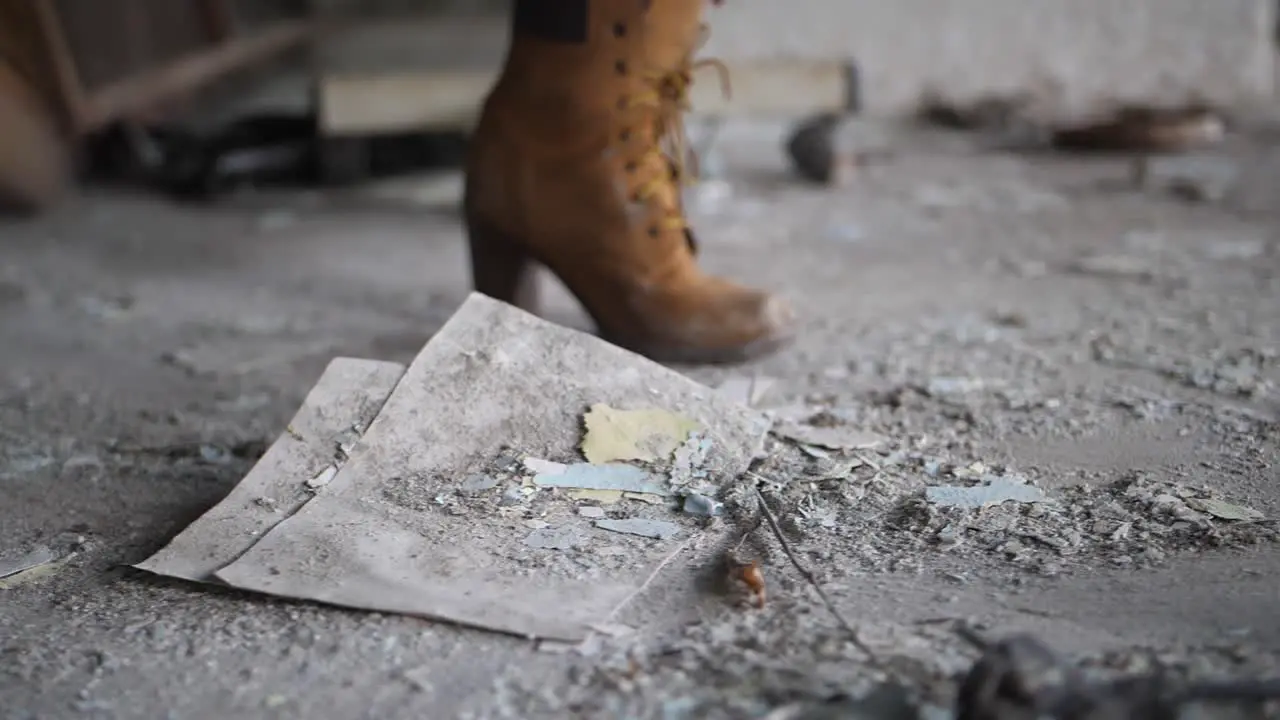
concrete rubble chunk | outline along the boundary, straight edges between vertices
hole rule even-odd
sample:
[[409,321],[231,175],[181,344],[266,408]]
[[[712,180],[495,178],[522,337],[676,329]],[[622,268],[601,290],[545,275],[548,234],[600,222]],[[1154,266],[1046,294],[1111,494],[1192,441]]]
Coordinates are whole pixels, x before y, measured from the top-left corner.
[[[474,293],[421,351],[410,367],[383,389],[390,393],[365,431],[321,492],[309,491],[296,509],[282,496],[280,514],[255,505],[231,514],[232,522],[248,523],[238,532],[242,545],[220,540],[215,559],[183,571],[202,577],[212,564],[216,579],[242,589],[360,609],[415,615],[523,636],[577,642],[626,604],[671,555],[685,546],[702,525],[657,495],[606,489],[628,499],[656,499],[658,503],[632,502],[618,530],[653,538],[650,542],[624,543],[601,565],[589,542],[611,523],[598,512],[579,513],[575,496],[588,487],[663,489],[680,444],[695,427],[713,441],[698,459],[697,475],[715,483],[733,482],[746,470],[769,425],[759,414],[669,369],[589,335],[549,323],[502,303]],[[628,477],[652,479],[641,486],[612,482],[611,471],[579,461],[585,413],[599,407],[674,428],[674,437],[631,454],[642,458]],[[334,460],[330,444],[289,464],[276,449],[281,443],[309,442],[307,422],[294,421],[303,441],[285,437],[267,452],[275,464],[263,467],[250,499],[268,495],[262,488],[286,480],[296,491]],[[513,488],[540,523],[534,528],[505,505]],[[476,492],[484,484],[470,479],[499,477],[507,492]],[[511,466],[511,447],[560,462],[530,458]],[[143,565],[162,572],[174,568],[155,559]],[[239,515],[270,516],[269,520],[242,521]],[[538,573],[528,573],[530,558],[540,564]],[[334,424],[351,426],[351,417]]]

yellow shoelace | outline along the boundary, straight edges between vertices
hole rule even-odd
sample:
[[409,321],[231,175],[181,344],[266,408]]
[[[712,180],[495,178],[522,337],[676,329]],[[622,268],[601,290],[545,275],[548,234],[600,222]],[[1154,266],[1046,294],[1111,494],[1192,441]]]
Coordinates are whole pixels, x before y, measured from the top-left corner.
[[[696,44],[690,55],[677,69],[645,77],[650,89],[630,97],[629,106],[651,108],[656,112],[653,144],[638,159],[642,166],[660,163],[670,168],[670,172],[646,180],[633,191],[637,201],[647,201],[670,187],[673,182],[684,184],[695,182],[698,172],[698,158],[690,145],[683,117],[691,110],[689,94],[695,72],[705,67],[716,68],[723,95],[728,99],[731,92],[728,70],[724,63],[716,59],[693,60],[693,56],[706,40],[706,29],[704,25],[702,41]],[[681,230],[687,228],[687,222],[677,206],[672,206],[656,226],[660,229]]]

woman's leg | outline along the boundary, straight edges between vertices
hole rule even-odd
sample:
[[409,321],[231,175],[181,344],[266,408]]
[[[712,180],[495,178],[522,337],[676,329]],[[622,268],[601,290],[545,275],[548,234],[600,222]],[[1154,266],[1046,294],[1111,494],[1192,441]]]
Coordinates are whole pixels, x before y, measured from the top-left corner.
[[742,360],[773,350],[787,341],[793,317],[788,304],[773,295],[702,273],[695,262],[696,242],[682,210],[679,188],[688,170],[681,153],[664,152],[670,139],[682,137],[682,115],[695,51],[702,37],[704,0],[516,0],[510,51],[502,75],[486,101],[469,153],[465,207],[476,290],[537,311],[530,271],[535,262],[551,268],[583,304],[609,340],[660,360],[710,363]]

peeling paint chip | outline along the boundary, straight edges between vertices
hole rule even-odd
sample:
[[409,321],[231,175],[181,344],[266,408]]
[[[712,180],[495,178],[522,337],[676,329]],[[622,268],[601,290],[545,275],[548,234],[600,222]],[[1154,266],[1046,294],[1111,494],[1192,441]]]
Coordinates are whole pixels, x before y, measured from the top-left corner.
[[1230,521],[1255,521],[1264,519],[1264,515],[1257,510],[1215,499],[1190,498],[1185,501],[1187,505],[1193,509],[1210,515],[1218,519]]
[[970,487],[958,486],[932,486],[926,488],[926,500],[939,506],[969,509],[977,509],[1001,504],[1005,502],[1034,503],[1043,501],[1045,497],[1043,490],[1027,484],[1001,477],[989,479],[988,484]]
[[[560,465],[543,462],[546,466],[557,465],[559,467],[549,467],[547,472],[539,472],[533,479],[534,485],[542,487],[554,487],[584,490],[630,492],[663,495],[667,492],[664,486],[656,481],[652,475],[643,469],[635,466],[617,463],[603,464],[577,463],[569,465]],[[530,467],[530,460],[525,460],[526,467]]]
[[31,551],[10,559],[0,559],[0,578],[11,577],[54,562],[58,559],[58,555],[46,547],[39,547]]
[[686,417],[661,409],[621,410],[597,403],[584,416],[586,431],[581,447],[584,456],[589,462],[597,464],[625,461],[657,462],[667,460],[678,447],[687,440],[690,434],[701,429],[699,423]]

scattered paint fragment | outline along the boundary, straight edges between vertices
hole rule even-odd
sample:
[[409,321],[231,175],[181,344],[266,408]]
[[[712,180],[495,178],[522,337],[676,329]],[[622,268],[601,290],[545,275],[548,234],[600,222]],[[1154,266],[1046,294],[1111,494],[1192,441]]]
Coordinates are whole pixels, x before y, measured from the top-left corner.
[[603,505],[613,505],[622,501],[624,493],[614,490],[601,490],[580,489],[567,491],[567,496],[573,500],[597,502]]
[[39,547],[25,554],[9,559],[0,559],[0,590],[5,590],[36,581],[53,574],[68,561],[75,556],[75,552],[60,556],[47,547]]
[[578,508],[578,513],[580,516],[592,519],[598,519],[606,517],[606,511],[602,508],[598,506],[583,506]]
[[571,527],[561,527],[559,528],[544,528],[532,531],[524,540],[524,544],[532,548],[554,550],[570,550],[586,544],[587,538]]
[[602,519],[595,522],[595,526],[605,530],[655,539],[664,540],[677,535],[681,530],[680,526],[670,522],[637,518],[630,519]]
[[693,515],[709,517],[720,516],[723,512],[723,503],[701,494],[695,493],[690,493],[684,497],[683,512]]
[[338,472],[338,468],[332,465],[328,465],[316,475],[306,481],[306,486],[311,489],[320,489],[330,484]]
[[1151,280],[1154,276],[1154,272],[1148,263],[1140,258],[1123,255],[1093,255],[1076,259],[1068,265],[1068,270],[1077,274],[1090,275],[1101,277],[1124,278],[1142,280]]
[[536,475],[543,474],[549,475],[562,474],[568,465],[530,456],[522,459],[521,463],[527,471]]
[[53,562],[59,558],[49,547],[38,547],[24,554],[8,559],[0,559],[0,579],[11,577]]
[[498,478],[489,475],[481,474],[468,475],[459,486],[459,491],[465,494],[472,495],[481,493],[494,488],[499,484]]
[[597,403],[584,416],[586,431],[581,446],[585,458],[591,463],[597,464],[628,460],[650,462],[666,460],[694,432],[702,428],[697,422],[686,417],[661,409],[621,410]]
[[931,397],[952,396],[963,395],[978,392],[987,387],[988,383],[982,378],[942,376],[931,378],[926,385],[926,391]]
[[512,485],[505,489],[499,502],[503,506],[509,506],[521,504],[527,499],[523,488],[517,485]]
[[1203,512],[1221,520],[1234,521],[1255,521],[1264,519],[1265,515],[1254,509],[1215,499],[1189,498],[1185,500],[1186,505],[1196,511]]
[[967,509],[977,509],[1001,504],[1005,502],[1034,503],[1045,501],[1045,495],[1042,489],[1024,483],[1002,477],[991,477],[985,485],[971,486],[931,486],[926,488],[926,500],[940,506]]
[[813,459],[820,460],[830,459],[831,455],[826,451],[810,445],[801,444],[797,446],[801,452]]
[[705,468],[708,456],[712,448],[712,440],[698,431],[690,434],[688,439],[675,450],[671,469],[667,477],[672,485],[681,486],[690,484],[707,479],[707,474]]
[[888,442],[888,438],[880,434],[846,426],[821,427],[791,422],[787,422],[778,425],[772,430],[775,435],[806,445],[833,450],[866,450],[878,448]]
[[539,472],[533,479],[534,486],[569,488],[579,490],[592,490],[647,493],[661,495],[667,494],[666,488],[656,481],[650,473],[639,467],[617,463],[604,464],[577,463],[569,465],[561,465],[557,468],[548,468],[549,472]]
[[210,444],[201,444],[198,448],[198,453],[201,460],[210,464],[225,464],[230,460],[231,454],[224,448]]
[[662,495],[644,493],[622,492],[623,498],[640,502],[652,505],[667,505],[667,498]]

